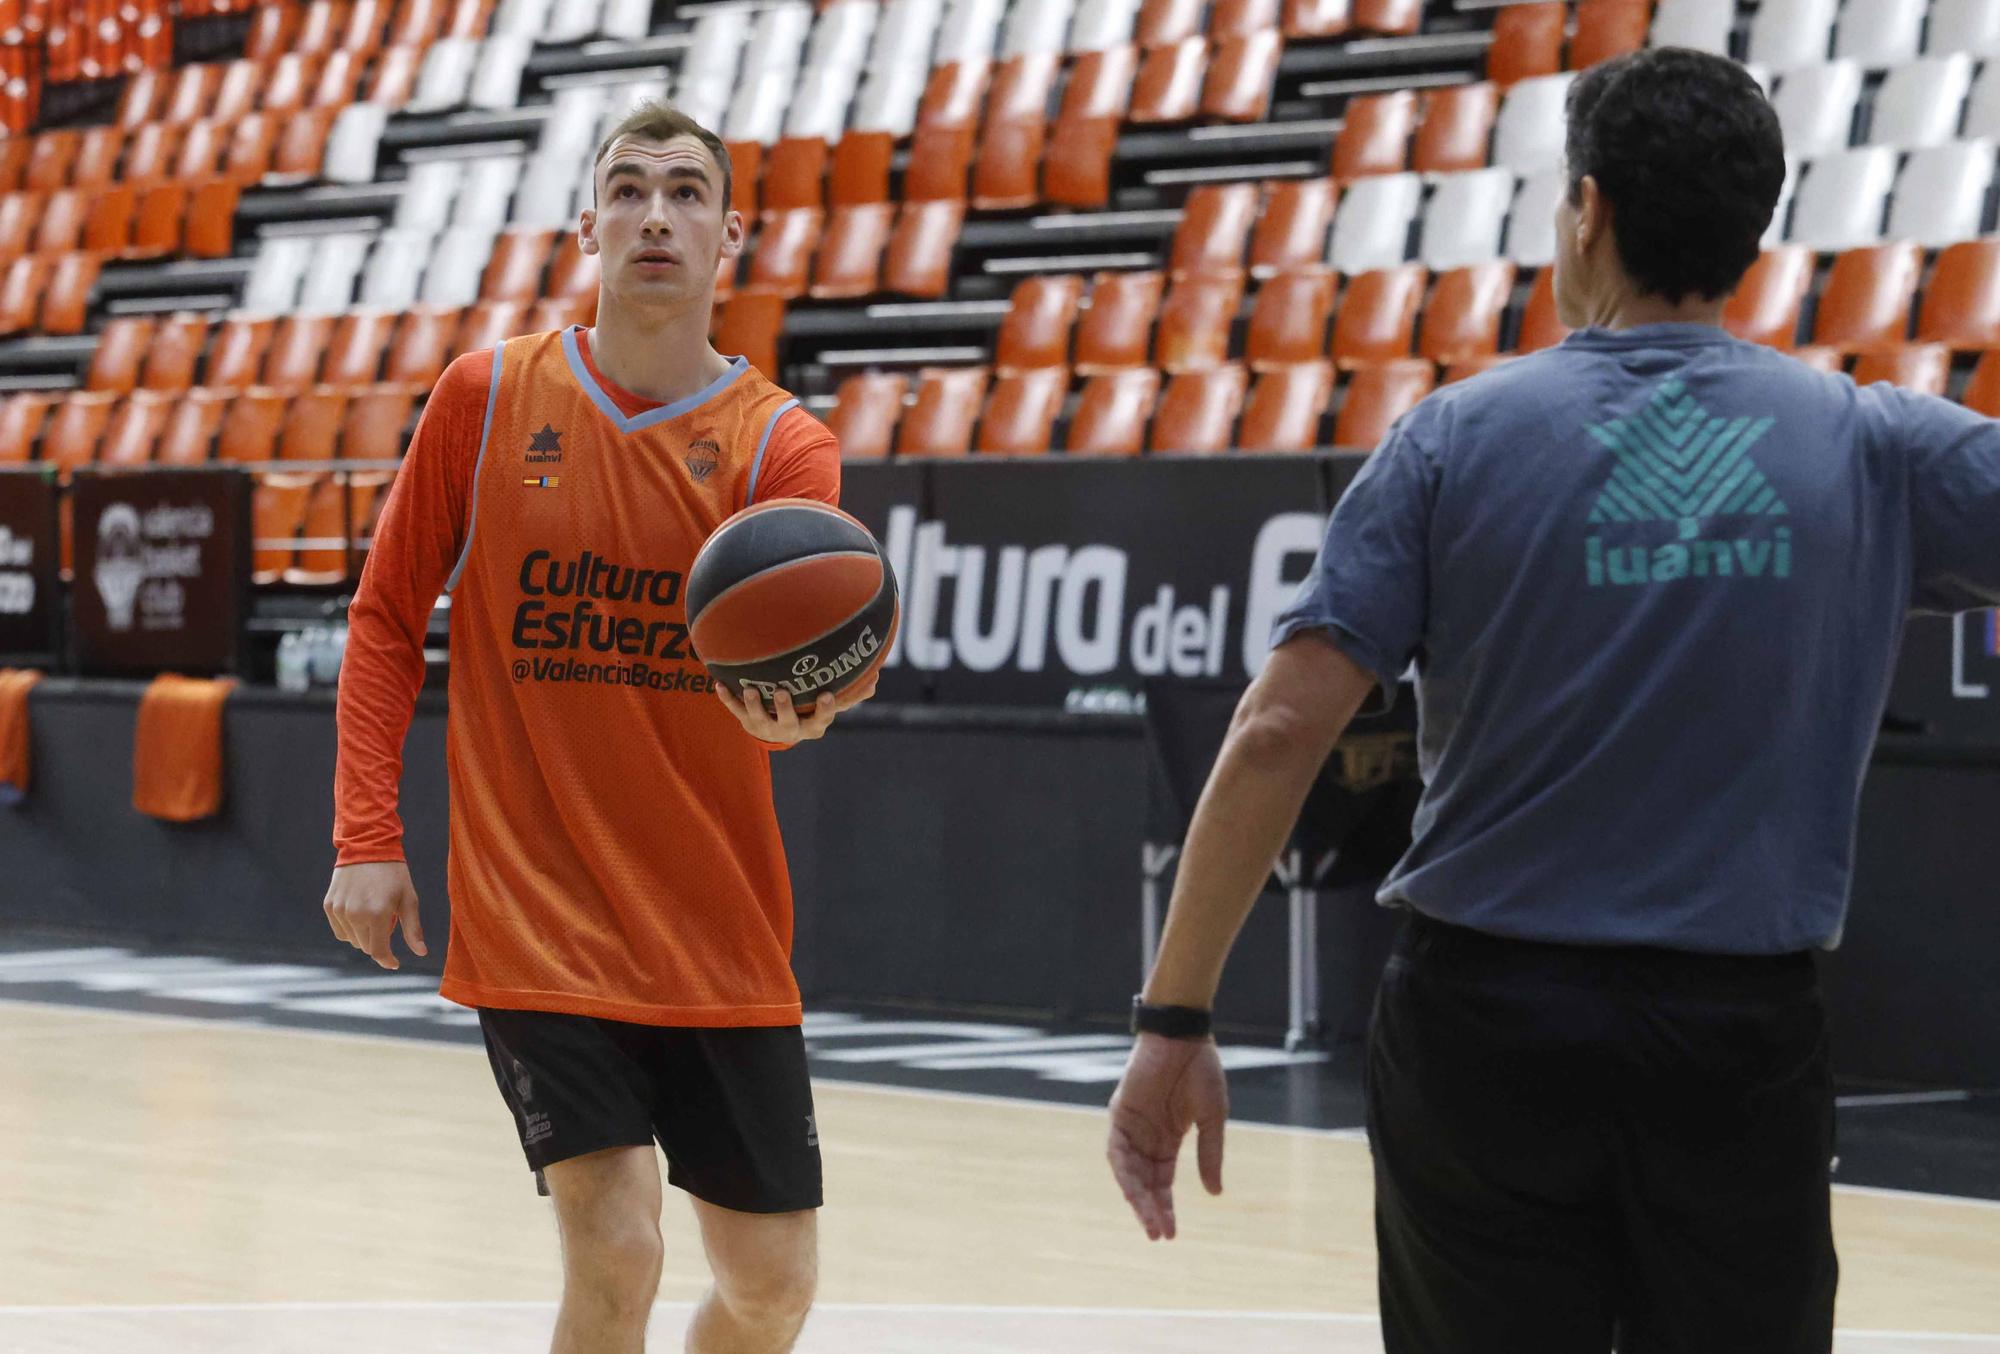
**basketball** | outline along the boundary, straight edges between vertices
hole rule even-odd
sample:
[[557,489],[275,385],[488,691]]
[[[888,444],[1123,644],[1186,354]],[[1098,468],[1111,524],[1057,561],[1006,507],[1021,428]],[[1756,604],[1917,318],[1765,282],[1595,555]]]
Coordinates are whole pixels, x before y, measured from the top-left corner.
[[779,688],[789,692],[796,708],[808,712],[820,697],[837,694],[866,680],[888,655],[900,616],[897,583],[875,537],[862,523],[840,510],[812,500],[788,499],[754,505],[730,517],[703,544],[689,573],[686,590],[690,639],[697,655],[713,677],[739,695],[755,691],[769,707]]

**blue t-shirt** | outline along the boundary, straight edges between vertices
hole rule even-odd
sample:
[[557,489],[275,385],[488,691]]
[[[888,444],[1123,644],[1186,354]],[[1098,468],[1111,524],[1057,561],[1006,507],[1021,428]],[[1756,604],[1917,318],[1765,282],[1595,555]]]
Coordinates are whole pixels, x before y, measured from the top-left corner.
[[1410,849],[1381,887],[1380,900],[1495,934],[1567,943],[1646,944],[1710,952],[1771,953],[1836,945],[1847,906],[1860,790],[1910,609],[1960,610],[2000,603],[2000,425],[1943,400],[1827,374],[1704,325],[1655,325],[1619,332],[1595,330],[1436,393],[1399,421],[1338,504],[1311,576],[1274,628],[1274,644],[1316,628],[1390,689],[1415,660],[1424,791]]

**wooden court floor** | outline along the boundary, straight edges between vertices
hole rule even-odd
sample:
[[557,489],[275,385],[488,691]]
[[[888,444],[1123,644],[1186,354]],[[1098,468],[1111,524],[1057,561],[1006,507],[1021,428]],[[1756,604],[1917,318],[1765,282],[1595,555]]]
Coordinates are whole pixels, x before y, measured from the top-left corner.
[[[0,1006],[0,1354],[377,1354],[537,1354],[546,1347],[557,1277],[553,1218],[533,1190],[479,1049],[18,1003]],[[821,1299],[801,1354],[1154,1354],[1376,1350],[1367,1148],[1355,1136],[1231,1125],[1224,1197],[1184,1191],[1181,1240],[1149,1245],[1131,1221],[1103,1166],[1101,1115],[1044,1104],[823,1084],[817,1099],[827,1173]],[[1834,1200],[1844,1271],[1839,1316],[1843,1354],[2000,1351],[2000,1205],[1843,1188]],[[669,1190],[666,1267],[652,1348],[671,1351],[704,1275],[684,1204]]]

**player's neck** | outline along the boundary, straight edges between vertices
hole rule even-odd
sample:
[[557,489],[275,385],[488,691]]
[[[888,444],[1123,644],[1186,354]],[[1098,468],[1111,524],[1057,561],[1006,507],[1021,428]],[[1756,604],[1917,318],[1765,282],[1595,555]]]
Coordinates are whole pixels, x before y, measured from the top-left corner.
[[639,397],[667,405],[702,391],[730,366],[710,345],[707,333],[707,307],[662,315],[636,314],[615,305],[602,304],[589,337],[591,356],[600,373],[611,383]]

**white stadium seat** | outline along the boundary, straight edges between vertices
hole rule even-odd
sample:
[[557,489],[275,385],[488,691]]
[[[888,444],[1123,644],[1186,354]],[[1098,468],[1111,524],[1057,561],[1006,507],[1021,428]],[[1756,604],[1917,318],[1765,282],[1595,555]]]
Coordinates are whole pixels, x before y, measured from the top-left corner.
[[1853,61],[1836,61],[1798,68],[1780,74],[1772,103],[1781,124],[1787,153],[1810,158],[1852,145],[1854,124],[1862,93],[1863,75],[1861,67]]
[[1878,243],[1883,237],[1885,207],[1897,175],[1899,153],[1888,147],[1864,147],[1835,152],[1807,164],[1797,192],[1789,239],[1822,251],[1843,250]]
[[525,162],[518,156],[484,158],[466,162],[463,180],[457,194],[450,220],[454,227],[473,227],[495,232],[508,221],[512,202],[520,183]]
[[362,280],[359,302],[364,307],[383,307],[405,310],[417,303],[420,281],[433,249],[434,234],[423,230],[391,229],[380,233],[370,254]]
[[1518,180],[1513,172],[1503,167],[1437,175],[1436,189],[1425,212],[1419,260],[1437,272],[1488,262],[1500,257],[1503,231],[1515,197]]
[[480,43],[470,39],[442,39],[432,44],[426,53],[417,78],[415,88],[403,111],[413,113],[446,111],[464,106],[479,54]]
[[1074,0],[1017,0],[1007,15],[1001,30],[999,57],[1003,60],[1032,53],[1060,53],[1064,51],[1072,21]]
[[467,162],[461,159],[443,158],[429,158],[413,161],[409,167],[409,175],[392,222],[398,228],[423,230],[431,234],[443,228],[450,219],[453,207],[464,181]]
[[241,300],[242,308],[251,313],[284,313],[295,310],[300,284],[311,261],[314,243],[312,236],[266,234],[261,238]]
[[1844,0],[1835,31],[1834,56],[1859,60],[1874,68],[1909,60],[1918,55],[1928,0]]
[[1786,155],[1786,173],[1770,224],[1761,240],[1762,248],[1769,249],[1785,242],[1788,236],[1788,226],[1801,169],[1801,162],[1795,157]]
[[1068,40],[1068,50],[1071,54],[1107,50],[1132,41],[1139,5],[1138,0],[1078,0]]
[[519,106],[522,79],[527,61],[533,54],[534,38],[524,35],[501,35],[488,38],[481,46],[467,95],[467,102],[474,108],[493,110],[510,110]]
[[328,182],[351,184],[369,183],[375,181],[380,143],[391,110],[385,106],[368,103],[356,103],[343,108],[336,117],[329,132],[324,153],[321,177]]
[[509,225],[545,229],[568,229],[576,224],[576,216],[572,208],[578,164],[587,162],[589,151],[580,156],[565,160],[538,158],[530,163],[522,176],[509,219]]
[[866,72],[849,121],[855,130],[890,133],[900,138],[912,132],[931,63],[931,54],[943,12],[942,0],[890,0],[876,29]]
[[645,37],[651,30],[653,0],[605,0],[597,26],[598,35],[609,40],[635,41]]
[[1660,0],[1650,33],[1650,45],[1687,47],[1720,55],[1730,55],[1730,39],[1735,20],[1735,0]]
[[991,60],[996,49],[999,29],[1005,6],[1005,0],[948,0],[943,19],[933,60],[937,65]]
[[2000,141],[2000,61],[1988,61],[1974,81],[1962,126],[1966,138],[1992,138]]
[[1868,141],[1908,149],[1944,144],[1956,137],[1973,79],[1973,58],[1964,54],[1953,54],[1912,61],[1891,70],[1876,94]]
[[425,267],[419,298],[423,304],[461,307],[471,305],[478,299],[483,273],[492,255],[496,231],[473,227],[447,230],[437,237]]
[[522,35],[532,40],[541,36],[548,23],[553,10],[569,6],[575,0],[498,0],[488,31],[489,35]]
[[319,236],[314,240],[310,263],[302,280],[296,307],[303,312],[320,314],[344,311],[353,304],[357,282],[369,253],[373,238],[367,233],[343,233]]
[[1751,21],[1746,59],[1781,70],[1823,62],[1828,59],[1836,7],[1835,0],[1762,0]]
[[2000,0],[1934,0],[1929,19],[1925,51],[1931,54],[1962,52],[1975,56],[2000,56]]
[[1521,80],[1508,91],[1495,123],[1492,163],[1520,174],[1534,173],[1562,162],[1566,132],[1565,102],[1575,74],[1565,73]]
[[602,0],[560,0],[551,7],[538,35],[539,41],[551,44],[573,44],[582,42],[597,34],[603,7]]
[[1350,275],[1400,265],[1409,259],[1409,234],[1421,203],[1423,190],[1422,176],[1410,173],[1365,177],[1348,187],[1337,208],[1328,261],[1337,272]]
[[1553,263],[1556,250],[1555,216],[1567,188],[1567,176],[1560,167],[1530,175],[1522,181],[1509,221],[1506,256],[1523,267],[1544,267]]
[[1986,202],[1995,172],[1995,143],[1984,140],[1950,142],[1914,151],[1909,157],[1898,180],[1892,201],[1888,237],[1913,240],[1929,249],[1979,237],[1982,231]]

